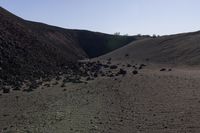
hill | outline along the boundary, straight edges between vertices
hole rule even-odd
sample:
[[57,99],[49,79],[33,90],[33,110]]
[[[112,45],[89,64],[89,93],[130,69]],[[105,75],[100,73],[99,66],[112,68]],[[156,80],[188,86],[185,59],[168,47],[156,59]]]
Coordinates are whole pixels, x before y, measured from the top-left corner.
[[25,80],[31,80],[41,78],[56,72],[59,71],[60,67],[70,64],[70,62],[74,62],[79,59],[87,57],[87,55],[79,46],[76,41],[72,38],[70,34],[66,34],[57,32],[51,33],[53,34],[47,33],[36,33],[32,28],[28,26],[24,20],[12,14],[1,8],[0,11],[0,54],[0,66],[1,70],[0,73],[1,85],[6,85],[11,84],[14,86],[18,86]]
[[[114,36],[101,33],[92,32],[88,31],[70,30],[44,24],[35,22],[27,21],[15,15],[0,7],[0,68],[0,86],[7,85],[17,86],[21,85],[24,80],[33,80],[51,76],[52,75],[56,75],[62,71],[62,68],[66,68],[66,67],[74,69],[79,67],[75,67],[77,60],[83,59],[85,58],[98,56],[122,46],[136,39],[136,37],[128,37],[118,36],[117,38]],[[112,46],[112,48],[108,47]]]
[[200,65],[200,32],[194,32],[192,33],[187,33],[174,35],[158,37],[156,38],[150,38],[137,41],[131,43],[106,55],[101,58],[111,58],[114,60],[119,60],[140,61],[148,61],[152,63],[162,64],[187,65]]

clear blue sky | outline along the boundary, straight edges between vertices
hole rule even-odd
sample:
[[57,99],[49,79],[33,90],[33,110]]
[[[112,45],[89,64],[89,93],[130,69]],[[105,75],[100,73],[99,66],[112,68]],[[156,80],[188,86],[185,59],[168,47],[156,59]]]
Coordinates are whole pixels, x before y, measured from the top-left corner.
[[8,10],[21,17],[28,20],[36,21],[58,26],[60,27],[76,29],[84,29],[108,33],[121,32],[121,34],[128,34],[132,35],[137,34],[161,34],[159,35],[195,31],[200,30],[200,0],[0,0],[0,5]]

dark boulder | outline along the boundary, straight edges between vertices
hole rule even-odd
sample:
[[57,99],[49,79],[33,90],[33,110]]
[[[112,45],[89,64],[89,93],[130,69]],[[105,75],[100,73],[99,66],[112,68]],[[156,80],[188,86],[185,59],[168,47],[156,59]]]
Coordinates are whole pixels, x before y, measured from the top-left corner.
[[110,69],[116,69],[119,68],[115,65],[112,65],[111,64]]
[[4,94],[5,93],[9,93],[10,91],[10,87],[9,87],[6,86],[2,88]]
[[160,71],[167,71],[165,70],[167,69],[164,68],[160,69]]
[[120,69],[118,73],[120,75],[125,75],[127,73],[126,70]]
[[138,74],[138,72],[139,71],[135,70],[132,72],[134,75]]
[[131,65],[129,64],[127,64],[127,67],[131,67]]

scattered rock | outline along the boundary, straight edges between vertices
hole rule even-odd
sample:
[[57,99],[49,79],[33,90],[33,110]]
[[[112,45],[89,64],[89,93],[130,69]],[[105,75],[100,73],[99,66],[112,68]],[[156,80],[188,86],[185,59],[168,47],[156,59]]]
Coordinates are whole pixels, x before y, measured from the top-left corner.
[[146,66],[145,64],[141,64],[138,69],[141,69]]
[[63,83],[62,82],[61,87],[65,87],[65,83]]
[[30,84],[29,88],[31,89],[35,89],[38,88],[40,83],[38,83],[35,81],[34,81]]
[[118,73],[120,75],[125,75],[127,73],[126,70],[120,69]]
[[2,88],[4,94],[5,93],[9,93],[10,91],[10,87],[6,86]]
[[97,72],[96,74],[95,72],[93,76],[95,77],[93,78],[95,78],[99,77],[98,76]]
[[139,65],[142,67],[143,67],[147,66],[144,64]]
[[22,90],[25,92],[32,92],[34,90],[30,88]]
[[138,72],[139,71],[135,70],[132,72],[134,75],[138,74]]
[[116,69],[119,68],[115,65],[112,65],[111,64],[110,69]]
[[103,73],[100,75],[103,77],[106,75]]
[[52,86],[48,83],[44,84],[45,87],[48,87]]
[[86,80],[87,81],[92,80],[92,78],[91,77],[87,77]]
[[129,64],[127,64],[127,67],[131,67],[131,65]]
[[57,82],[58,81],[62,78],[58,76],[56,78]]
[[165,70],[167,69],[164,68],[160,69],[160,71],[167,71]]
[[137,68],[134,64],[132,67],[136,69],[137,69]]
[[111,64],[110,60],[109,62],[108,60],[107,64]]
[[105,68],[108,68],[110,66],[106,65],[101,65]]
[[125,54],[125,57],[128,57],[129,55],[130,54]]
[[58,85],[59,83],[57,81],[52,84],[54,85]]
[[17,86],[12,89],[15,91],[20,91],[20,87]]
[[115,77],[113,76],[115,75],[112,74],[108,75],[108,77]]

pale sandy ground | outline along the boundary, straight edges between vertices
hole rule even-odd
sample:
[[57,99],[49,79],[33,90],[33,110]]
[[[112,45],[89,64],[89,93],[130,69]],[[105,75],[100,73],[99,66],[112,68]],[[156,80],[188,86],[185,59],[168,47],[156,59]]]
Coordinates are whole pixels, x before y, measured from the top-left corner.
[[173,68],[171,72],[160,72],[160,67],[153,67],[147,66],[146,68],[140,71],[138,75],[134,75],[131,73],[132,69],[127,67],[128,72],[126,76],[121,76],[114,78],[101,77],[93,81],[89,81],[88,84],[76,84],[68,83],[65,88],[60,88],[60,84],[55,86],[43,89],[40,88],[30,93],[24,92],[12,92],[8,94],[4,94],[0,96],[0,129],[1,133],[200,133],[200,71],[196,70],[180,68]]

